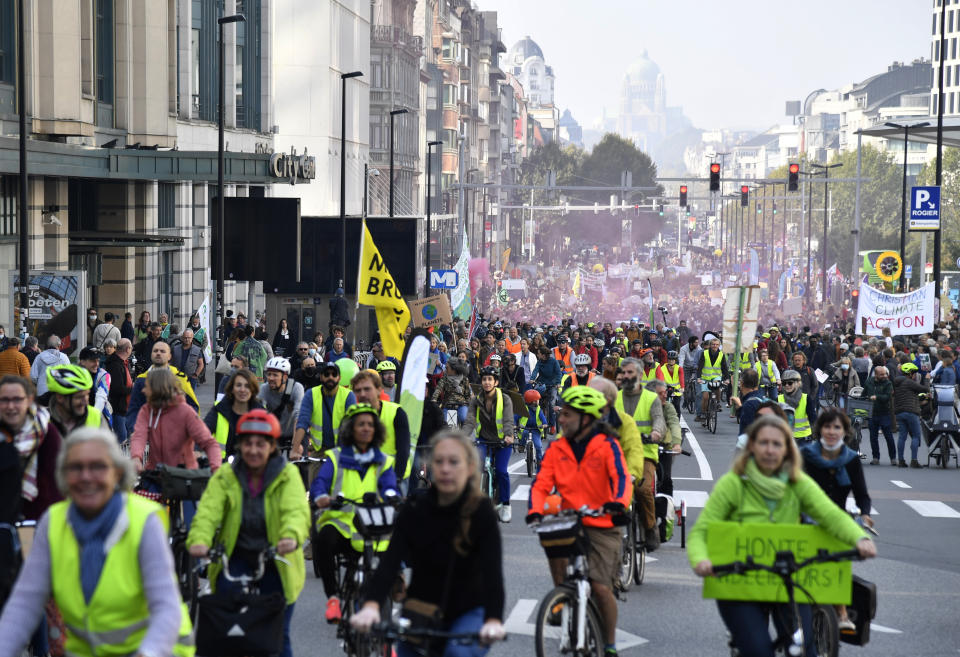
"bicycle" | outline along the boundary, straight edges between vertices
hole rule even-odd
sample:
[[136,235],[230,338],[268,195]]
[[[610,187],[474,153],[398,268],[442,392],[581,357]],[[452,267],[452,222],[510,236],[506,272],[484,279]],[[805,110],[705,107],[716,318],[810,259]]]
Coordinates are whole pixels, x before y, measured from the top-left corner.
[[[836,611],[832,605],[817,605],[803,586],[793,580],[793,576],[805,567],[815,563],[839,562],[849,560],[863,560],[856,549],[831,553],[821,548],[816,555],[799,562],[792,551],[777,551],[772,565],[758,564],[749,556],[745,562],[739,561],[713,566],[713,575],[719,577],[732,574],[741,575],[753,571],[763,571],[781,578],[787,593],[789,613],[779,617],[782,624],[778,629],[778,636],[774,644],[777,650],[791,657],[799,657],[804,654],[806,640],[795,596],[795,589],[800,589],[811,601],[813,637],[819,657],[836,657],[839,647],[839,634]],[[739,657],[740,653],[731,637],[728,643],[732,657]],[[775,621],[778,616],[774,614]]]
[[645,576],[646,554],[645,539],[641,512],[634,498],[627,510],[628,523],[624,526],[625,531],[621,551],[621,561],[616,584],[616,592],[621,599],[625,599],[623,595],[629,587],[631,581],[636,585],[642,585]]
[[[657,530],[661,532],[660,538],[662,542],[666,542],[672,538],[672,529],[668,533],[667,520],[671,514],[675,516],[674,528],[680,527],[681,548],[685,548],[685,542],[687,510],[685,500],[681,499],[678,507],[672,495],[664,492],[664,484],[665,480],[662,463],[664,456],[672,456],[679,454],[690,457],[692,452],[682,448],[681,442],[681,452],[667,451],[661,444],[659,448],[660,459],[656,464],[655,497],[655,510],[657,518]],[[684,438],[688,430],[681,427]],[[659,503],[662,499],[664,504]]]
[[141,472],[139,481],[135,489],[136,493],[165,505],[169,510],[169,541],[174,560],[178,586],[183,600],[190,600],[189,610],[191,618],[196,618],[199,587],[199,577],[196,567],[196,560],[190,555],[187,545],[188,528],[184,519],[183,508],[183,501],[195,502],[199,500],[211,476],[210,470],[204,469],[190,471],[180,468],[172,468],[161,464],[155,469]]
[[587,555],[588,546],[582,519],[586,517],[600,517],[611,514],[607,509],[590,509],[585,506],[578,509],[564,510],[554,515],[546,516],[532,526],[549,558],[567,556],[569,561],[565,580],[543,597],[537,610],[535,622],[535,644],[537,657],[569,654],[575,657],[602,657],[605,643],[599,608],[591,596]]
[[862,430],[867,427],[873,411],[873,402],[867,399],[850,396],[847,401],[847,412],[850,418],[853,434],[848,446],[857,451],[861,459],[866,458],[860,448],[862,440]]
[[479,439],[476,442],[477,445],[486,447],[483,462],[481,469],[481,492],[488,496],[494,504],[498,504],[498,489],[495,462],[495,450],[505,448],[510,449],[510,447],[499,441],[490,441]]
[[693,414],[697,412],[699,406],[700,392],[695,375],[695,369],[685,373],[686,379],[686,384],[684,389],[683,402],[683,408],[689,413]]
[[718,380],[706,381],[708,389],[709,397],[705,416],[702,423],[711,433],[716,434],[718,417],[721,410],[721,391],[724,387],[723,381]]
[[[523,429],[518,435],[513,444],[513,450],[518,454],[523,455],[525,461],[527,476],[532,477],[539,471],[542,459],[537,457],[531,434],[532,429]],[[542,427],[537,427],[537,431],[541,433],[541,441],[543,434]]]
[[[311,483],[309,479],[309,470],[312,464],[317,463],[322,463],[323,459],[304,455],[297,459],[290,462],[298,468],[305,489],[309,492]],[[315,513],[315,507],[311,503],[311,509],[312,519],[309,530],[309,538],[311,546],[316,544],[316,520],[318,516]],[[313,566],[313,570],[315,577],[320,578],[320,569],[317,560],[311,559]]]
[[[411,625],[408,619],[401,618],[395,623],[383,622],[375,624],[370,630],[371,634],[379,636],[383,642],[385,655],[395,654],[392,649],[396,642],[408,639],[407,646],[423,657],[441,657],[449,641],[465,645],[481,641],[478,633],[463,632],[458,633],[429,628],[418,628]],[[409,639],[420,640],[425,644],[421,646],[410,643]],[[507,640],[506,635],[503,640]]]
[[[388,540],[395,520],[397,498],[387,501],[379,501],[376,493],[365,493],[361,500],[350,500],[339,496],[331,501],[329,509],[342,509],[346,504],[354,507],[354,527],[363,540],[362,553],[337,554],[338,574],[338,596],[341,600],[342,618],[338,625],[337,636],[348,657],[370,657],[388,655],[382,644],[369,634],[356,631],[350,626],[349,619],[359,609],[363,602],[362,594],[367,581],[371,578],[377,566],[379,558],[375,543]],[[382,617],[392,618],[392,597],[380,602]]]

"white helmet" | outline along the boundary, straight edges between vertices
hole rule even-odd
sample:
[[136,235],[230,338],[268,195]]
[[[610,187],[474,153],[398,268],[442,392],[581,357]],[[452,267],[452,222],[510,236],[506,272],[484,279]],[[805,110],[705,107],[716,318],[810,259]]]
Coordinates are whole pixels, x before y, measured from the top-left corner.
[[290,375],[291,369],[288,359],[281,357],[274,357],[268,360],[264,368],[264,371],[274,370],[282,372],[285,374]]
[[592,360],[590,356],[586,353],[582,353],[574,356],[573,361],[574,366],[578,366],[585,365],[589,366],[592,364]]

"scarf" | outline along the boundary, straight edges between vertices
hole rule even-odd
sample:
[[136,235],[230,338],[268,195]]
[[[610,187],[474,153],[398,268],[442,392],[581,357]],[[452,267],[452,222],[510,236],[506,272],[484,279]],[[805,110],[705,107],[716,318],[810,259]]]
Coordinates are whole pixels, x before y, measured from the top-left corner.
[[850,478],[845,466],[858,457],[856,452],[841,443],[841,448],[833,458],[829,459],[823,456],[819,442],[812,442],[802,446],[800,450],[805,462],[823,470],[832,471],[837,484],[842,487],[851,485]]
[[31,404],[22,427],[15,434],[13,442],[20,456],[23,467],[23,477],[21,489],[21,496],[28,501],[34,501],[38,495],[38,453],[40,445],[47,431],[50,417],[48,409]]
[[116,492],[95,518],[87,519],[71,504],[68,510],[68,519],[80,548],[80,571],[82,588],[85,600],[89,603],[98,583],[107,555],[106,542],[124,506],[122,493]]
[[777,502],[782,499],[787,489],[788,481],[786,474],[781,471],[773,476],[769,476],[762,473],[756,464],[755,459],[752,457],[747,460],[745,470],[744,476],[749,483],[754,487],[767,502],[768,506],[775,507]]
[[[784,401],[788,404],[795,409],[799,405],[801,397],[803,393],[802,386],[797,386],[797,389],[791,395],[784,394]],[[808,398],[808,405],[810,401]]]

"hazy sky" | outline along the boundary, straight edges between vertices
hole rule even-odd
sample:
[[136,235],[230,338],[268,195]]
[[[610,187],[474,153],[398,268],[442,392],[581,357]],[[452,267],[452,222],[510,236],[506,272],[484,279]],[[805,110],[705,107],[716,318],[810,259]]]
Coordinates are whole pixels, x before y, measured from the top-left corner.
[[806,0],[802,3],[771,0],[475,0],[480,10],[496,10],[507,49],[526,34],[539,44],[556,77],[556,102],[562,110],[568,108],[583,127],[590,127],[606,106],[608,116],[617,114],[622,79],[627,67],[645,48],[665,76],[668,106],[681,106],[696,127],[762,129],[786,120],[783,107],[786,100],[803,100],[809,92],[819,88],[832,89],[881,73],[894,61],[908,62],[919,57],[930,58],[933,0]]

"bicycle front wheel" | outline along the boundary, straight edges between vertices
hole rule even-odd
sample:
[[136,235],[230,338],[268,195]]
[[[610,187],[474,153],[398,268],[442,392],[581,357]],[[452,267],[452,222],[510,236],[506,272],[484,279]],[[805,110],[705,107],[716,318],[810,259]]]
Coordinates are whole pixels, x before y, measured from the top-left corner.
[[633,532],[628,526],[624,532],[622,542],[621,557],[618,575],[618,585],[621,590],[625,592],[630,586],[634,576],[635,558],[635,544],[633,538]]
[[555,588],[543,598],[537,612],[535,624],[535,647],[537,657],[555,657],[561,655],[572,655],[578,657],[602,657],[604,649],[604,641],[602,628],[597,611],[593,606],[588,604],[584,629],[584,647],[578,650],[576,646],[577,640],[577,598],[575,590],[568,586],[560,586]]
[[709,412],[707,419],[708,429],[712,434],[716,434],[718,419],[718,412],[716,408],[712,408]]
[[837,657],[839,648],[839,633],[837,613],[832,605],[818,605],[811,608],[812,616],[813,639],[818,657]]
[[534,458],[535,460],[534,447],[532,438],[528,438],[526,443],[525,456],[527,477],[533,477],[535,473],[535,465]]

